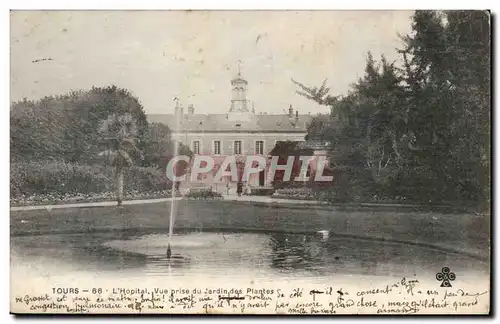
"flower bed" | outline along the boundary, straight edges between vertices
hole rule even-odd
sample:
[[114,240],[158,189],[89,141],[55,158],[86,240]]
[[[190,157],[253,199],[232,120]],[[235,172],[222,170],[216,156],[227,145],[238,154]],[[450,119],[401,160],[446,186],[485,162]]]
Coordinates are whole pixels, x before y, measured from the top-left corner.
[[311,190],[306,188],[307,189],[301,188],[289,188],[285,189],[277,189],[272,196],[273,198],[286,199],[307,200],[314,200],[315,198]]
[[251,188],[250,195],[257,196],[272,196],[275,190],[273,189],[275,188]]
[[[75,203],[95,202],[110,201],[116,201],[116,192],[101,192],[103,193],[75,194],[35,194],[28,196],[23,195],[10,198],[10,206],[46,205],[68,204]],[[162,190],[160,191],[152,191],[146,192],[132,191],[124,192],[124,200],[146,199],[167,198],[171,197],[173,191],[169,190]],[[175,197],[179,197],[182,195],[178,192],[176,192]]]
[[223,197],[221,193],[214,191],[209,188],[207,189],[203,188],[196,188],[196,190],[190,190],[184,197],[188,199],[222,199]]

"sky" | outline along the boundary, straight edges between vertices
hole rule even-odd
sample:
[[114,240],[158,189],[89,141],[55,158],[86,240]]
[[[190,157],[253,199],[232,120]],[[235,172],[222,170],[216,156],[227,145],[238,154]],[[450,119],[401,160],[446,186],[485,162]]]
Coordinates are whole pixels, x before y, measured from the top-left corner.
[[11,66],[11,102],[25,98],[38,99],[44,96],[62,94],[69,91],[114,84],[131,91],[143,104],[145,112],[150,114],[173,113],[173,98],[178,97],[184,106],[193,104],[197,113],[225,113],[230,109],[231,91],[231,79],[237,74],[239,61],[241,73],[248,82],[247,99],[252,101],[257,113],[283,113],[291,105],[301,113],[319,113],[329,110],[295,93],[298,87],[292,83],[291,79],[313,86],[319,86],[325,78],[333,96],[345,94],[353,82],[363,75],[368,51],[377,59],[383,54],[391,61],[400,59],[395,49],[403,47],[399,36],[410,33],[412,11],[12,11],[10,24]]

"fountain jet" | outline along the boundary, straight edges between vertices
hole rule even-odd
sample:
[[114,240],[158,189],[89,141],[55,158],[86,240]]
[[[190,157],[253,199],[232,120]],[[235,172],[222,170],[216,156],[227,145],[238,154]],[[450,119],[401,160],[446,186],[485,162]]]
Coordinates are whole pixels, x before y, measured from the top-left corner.
[[[166,255],[169,260],[172,254],[171,248],[171,244],[173,232],[173,228],[175,213],[174,203],[175,204],[176,185],[175,181],[172,181],[172,197],[170,213],[169,227],[168,244]],[[173,101],[176,101],[175,114],[175,121],[176,125],[175,126],[178,134],[180,130],[180,124],[182,116],[181,115],[182,109],[179,109],[179,104],[177,96]],[[179,145],[178,138],[175,138],[174,143],[174,157],[176,157],[178,153]]]

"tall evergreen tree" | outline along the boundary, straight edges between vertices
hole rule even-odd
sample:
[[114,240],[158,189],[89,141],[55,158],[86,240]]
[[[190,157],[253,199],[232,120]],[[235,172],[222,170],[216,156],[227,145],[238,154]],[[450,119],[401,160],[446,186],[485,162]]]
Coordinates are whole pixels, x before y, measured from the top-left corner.
[[332,156],[333,162],[347,171],[350,186],[359,181],[372,185],[364,185],[367,190],[386,197],[403,196],[423,203],[446,202],[476,202],[480,205],[489,205],[490,163],[490,14],[483,11],[416,11],[412,19],[412,32],[403,38],[403,49],[399,51],[405,64],[399,68],[382,57],[379,65],[369,53],[366,64],[365,74],[345,97],[330,96],[325,81],[321,87],[308,87],[296,81],[292,81],[299,87],[298,93],[321,104],[331,106],[330,121],[314,121],[309,129],[309,137],[329,137],[334,144]]

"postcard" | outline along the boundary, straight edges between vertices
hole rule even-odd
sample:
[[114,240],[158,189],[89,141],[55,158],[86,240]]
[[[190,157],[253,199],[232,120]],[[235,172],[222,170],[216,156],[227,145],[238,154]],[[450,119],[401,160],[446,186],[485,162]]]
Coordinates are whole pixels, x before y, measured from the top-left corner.
[[14,314],[178,314],[357,315],[489,314],[491,293],[491,143],[491,14],[487,11],[396,10],[392,11],[192,10],[13,10],[10,14],[10,286],[10,311]]

